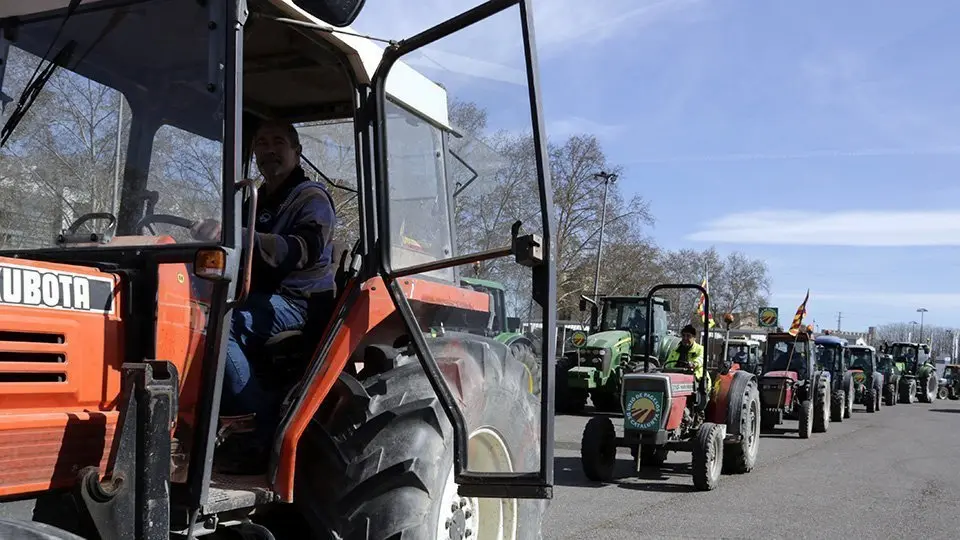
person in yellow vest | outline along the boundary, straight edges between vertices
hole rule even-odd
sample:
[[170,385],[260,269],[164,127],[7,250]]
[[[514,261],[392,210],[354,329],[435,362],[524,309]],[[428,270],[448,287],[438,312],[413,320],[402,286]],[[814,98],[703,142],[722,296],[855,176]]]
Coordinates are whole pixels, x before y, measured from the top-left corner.
[[695,378],[698,381],[704,376],[704,349],[696,340],[697,331],[693,326],[688,324],[681,331],[681,341],[674,349],[670,351],[664,364],[664,368],[671,368],[688,369],[692,370]]

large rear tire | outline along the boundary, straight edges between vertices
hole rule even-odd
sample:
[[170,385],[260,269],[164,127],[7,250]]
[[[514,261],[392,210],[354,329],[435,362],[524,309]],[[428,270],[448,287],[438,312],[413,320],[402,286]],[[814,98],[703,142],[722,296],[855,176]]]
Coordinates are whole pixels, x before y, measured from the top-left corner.
[[539,398],[541,396],[542,378],[542,363],[541,359],[534,351],[531,345],[523,339],[519,339],[510,345],[510,349],[515,358],[524,366],[528,383],[528,389],[531,393]]
[[743,474],[750,472],[754,467],[756,462],[760,437],[761,412],[759,395],[756,380],[749,380],[742,393],[730,396],[730,417],[728,421],[738,423],[738,432],[741,436],[741,440],[737,443],[726,445],[723,456],[723,473]]
[[877,392],[874,388],[870,388],[870,389],[866,391],[864,398],[866,408],[866,412],[871,413],[876,412],[876,406],[878,398]]
[[587,423],[582,434],[581,447],[581,463],[583,471],[587,478],[593,481],[608,482],[612,480],[616,461],[616,435],[613,423],[609,417],[593,416]]
[[0,538],[6,539],[27,540],[83,540],[83,537],[45,523],[30,521],[26,521],[3,518],[0,518]]
[[710,491],[717,487],[721,476],[724,448],[721,426],[710,422],[704,422],[699,429],[694,442],[692,461],[693,482],[696,488],[702,491]]
[[[417,358],[403,355],[390,370],[361,381],[363,395],[353,395],[352,402],[324,422],[320,413],[311,423],[299,444],[295,490],[296,504],[317,535],[325,531],[335,538],[368,540],[394,538],[432,539],[455,532],[483,537],[489,527],[516,533],[516,539],[539,539],[545,501],[522,499],[479,499],[458,496],[453,474],[453,430]],[[487,338],[449,334],[428,342],[463,413],[468,432],[468,468],[473,471],[536,471],[539,467],[539,413],[536,397],[530,394],[524,366],[503,345]]]

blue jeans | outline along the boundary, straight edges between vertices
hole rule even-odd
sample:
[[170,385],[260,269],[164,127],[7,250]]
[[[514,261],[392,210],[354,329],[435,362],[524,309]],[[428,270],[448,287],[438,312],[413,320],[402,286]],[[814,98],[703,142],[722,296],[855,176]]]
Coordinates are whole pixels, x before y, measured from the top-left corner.
[[267,445],[275,432],[281,396],[275,396],[264,390],[254,374],[246,353],[253,347],[261,346],[266,340],[278,333],[302,328],[306,320],[306,309],[280,295],[269,295],[261,293],[250,293],[243,305],[234,310],[228,339],[222,397],[222,415],[256,414],[256,438]]

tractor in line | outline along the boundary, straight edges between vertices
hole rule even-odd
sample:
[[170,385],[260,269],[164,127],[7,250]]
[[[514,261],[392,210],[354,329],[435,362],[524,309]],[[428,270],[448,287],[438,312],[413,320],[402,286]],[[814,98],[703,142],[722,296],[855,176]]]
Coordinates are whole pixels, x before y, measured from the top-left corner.
[[597,411],[620,413],[622,409],[621,397],[623,375],[635,370],[648,353],[648,343],[656,355],[662,355],[680,340],[675,336],[669,335],[667,328],[667,314],[672,308],[667,299],[636,296],[603,296],[597,301],[581,296],[580,307],[582,312],[590,310],[590,333],[577,332],[571,337],[574,348],[557,361],[556,410],[561,413],[576,414],[583,412],[589,397]]
[[[679,344],[674,340],[672,347],[656,349],[654,339],[646,343],[647,353],[636,370],[624,374],[621,398],[622,428],[618,429],[609,415],[595,415],[586,423],[581,440],[581,462],[585,475],[592,480],[606,482],[613,480],[617,448],[630,448],[637,472],[642,467],[661,467],[670,452],[690,453],[694,487],[707,492],[717,487],[722,473],[743,474],[753,470],[758,454],[760,430],[760,403],[756,375],[734,367],[725,360],[713,373],[704,366],[703,376],[697,379],[695,371],[681,364],[665,366],[669,352]],[[694,289],[703,294],[705,309],[709,313],[709,299],[706,289],[698,285],[682,285],[662,284],[652,288],[646,298],[654,298],[661,289]],[[654,302],[647,302],[647,334],[654,333]],[[710,349],[709,330],[703,330],[703,359],[709,358]]]
[[832,406],[831,393],[832,384],[831,373],[818,367],[816,360],[815,340],[812,327],[808,326],[794,335],[788,332],[775,332],[767,335],[767,345],[764,365],[759,380],[760,399],[762,406],[761,424],[763,430],[768,431],[783,423],[784,417],[793,417],[799,420],[798,434],[801,439],[809,438],[812,433],[824,433],[828,431]]
[[864,345],[848,345],[845,351],[849,367],[845,380],[850,381],[854,389],[854,402],[864,406],[868,413],[878,412],[884,400],[885,378],[878,365],[879,359],[875,347]]

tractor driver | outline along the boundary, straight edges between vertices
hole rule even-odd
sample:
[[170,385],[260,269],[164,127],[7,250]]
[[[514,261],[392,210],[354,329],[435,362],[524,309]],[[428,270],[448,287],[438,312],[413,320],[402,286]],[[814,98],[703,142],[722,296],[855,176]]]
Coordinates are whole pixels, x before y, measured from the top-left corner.
[[664,368],[672,368],[691,369],[697,382],[703,377],[704,369],[703,346],[694,340],[697,332],[693,326],[688,324],[681,331],[681,341],[674,349],[670,351],[664,364]]
[[[266,468],[270,446],[278,420],[281,396],[270,395],[261,385],[254,373],[248,352],[280,332],[302,329],[310,312],[311,317],[332,311],[335,289],[335,269],[332,264],[332,240],[336,218],[332,199],[323,185],[308,179],[300,165],[301,147],[299,134],[292,124],[269,120],[260,126],[254,136],[253,150],[258,168],[264,179],[258,190],[257,216],[243,216],[244,237],[251,218],[255,220],[255,238],[250,292],[244,303],[234,309],[228,338],[221,407],[223,415],[254,415],[255,429],[250,436],[238,438],[236,462],[230,455],[230,474],[259,474]],[[215,239],[220,237],[220,222],[206,219],[195,226],[191,232],[197,239]]]

